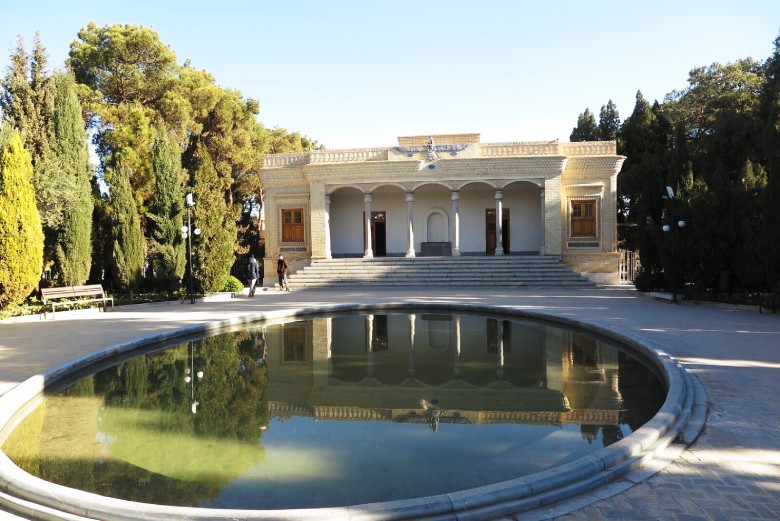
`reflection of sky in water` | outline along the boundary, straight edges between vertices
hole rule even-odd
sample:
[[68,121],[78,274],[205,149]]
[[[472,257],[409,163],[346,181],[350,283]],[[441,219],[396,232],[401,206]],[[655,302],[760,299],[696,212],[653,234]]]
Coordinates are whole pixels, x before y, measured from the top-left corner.
[[435,434],[424,424],[404,424],[388,422],[358,422],[316,421],[310,418],[292,418],[282,422],[274,420],[262,440],[267,456],[264,462],[224,488],[216,504],[230,509],[254,500],[265,508],[313,507],[337,504],[362,503],[439,494],[505,480],[575,459],[592,451],[594,447],[583,440],[578,426],[568,425],[564,427],[510,424],[477,426],[473,425],[441,424]]

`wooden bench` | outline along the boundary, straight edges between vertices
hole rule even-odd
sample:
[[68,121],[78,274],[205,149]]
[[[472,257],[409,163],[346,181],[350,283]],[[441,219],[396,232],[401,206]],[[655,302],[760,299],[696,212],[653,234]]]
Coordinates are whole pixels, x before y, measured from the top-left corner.
[[101,285],[90,285],[44,288],[41,289],[44,308],[44,316],[46,319],[46,306],[50,304],[53,317],[54,318],[57,306],[70,305],[94,302],[102,302],[103,307],[103,311],[106,311],[106,303],[110,302],[113,310],[114,305],[113,298],[106,295]]

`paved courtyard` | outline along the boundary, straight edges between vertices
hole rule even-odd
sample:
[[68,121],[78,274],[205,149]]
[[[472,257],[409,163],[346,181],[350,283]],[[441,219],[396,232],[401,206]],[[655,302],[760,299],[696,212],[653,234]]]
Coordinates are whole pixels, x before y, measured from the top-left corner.
[[[686,303],[677,306],[654,300],[623,287],[579,290],[467,290],[416,291],[414,296],[398,290],[261,292],[254,298],[237,298],[184,304],[174,303],[117,307],[114,312],[102,313],[92,310],[57,313],[56,320],[44,321],[34,317],[0,321],[0,395],[30,376],[101,347],[203,321],[231,318],[264,311],[339,303],[473,302],[568,317],[629,334],[676,357],[704,383],[711,403],[706,427],[696,442],[680,454],[669,452],[669,464],[652,477],[627,490],[584,506],[582,500],[573,500],[545,511],[520,516],[516,519],[609,520],[737,520],[780,519],[780,367],[780,315],[759,314],[757,310]],[[0,511],[1,520],[22,518]],[[588,497],[611,494],[609,488]]]

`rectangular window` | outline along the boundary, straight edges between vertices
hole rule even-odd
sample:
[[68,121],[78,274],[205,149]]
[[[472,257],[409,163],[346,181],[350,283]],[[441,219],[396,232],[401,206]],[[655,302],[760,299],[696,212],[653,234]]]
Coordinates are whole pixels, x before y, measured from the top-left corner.
[[289,326],[284,328],[284,362],[306,362],[306,331],[305,327],[291,327]]
[[592,200],[571,200],[571,237],[596,237],[596,202]]
[[296,209],[282,209],[282,242],[304,242],[304,224],[303,209],[300,208]]

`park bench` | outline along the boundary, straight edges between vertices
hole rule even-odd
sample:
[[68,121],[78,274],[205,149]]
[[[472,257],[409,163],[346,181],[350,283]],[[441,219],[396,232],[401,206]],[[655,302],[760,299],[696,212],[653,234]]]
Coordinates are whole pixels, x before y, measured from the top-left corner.
[[44,313],[44,318],[47,318],[46,309],[47,305],[51,306],[52,315],[54,319],[57,306],[70,306],[80,304],[95,302],[102,302],[103,307],[103,311],[106,311],[106,303],[110,301],[113,311],[113,298],[106,295],[101,285],[89,285],[43,288],[41,289]]

